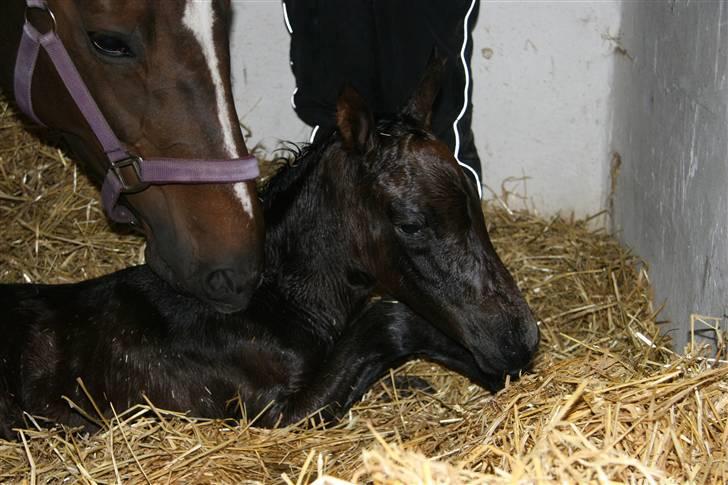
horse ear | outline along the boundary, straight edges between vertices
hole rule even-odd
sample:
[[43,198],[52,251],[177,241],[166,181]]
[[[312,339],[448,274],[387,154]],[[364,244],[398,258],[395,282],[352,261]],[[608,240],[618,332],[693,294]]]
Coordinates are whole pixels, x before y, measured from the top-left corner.
[[337,126],[343,141],[343,145],[346,150],[353,150],[364,152],[370,149],[373,142],[372,133],[372,128],[374,124],[373,117],[363,97],[351,86],[347,84],[342,90],[337,100],[336,120]]
[[430,129],[431,125],[432,113],[435,100],[440,90],[443,72],[448,59],[441,55],[435,46],[430,56],[427,66],[418,86],[414,93],[403,110],[401,114],[412,119],[426,129]]

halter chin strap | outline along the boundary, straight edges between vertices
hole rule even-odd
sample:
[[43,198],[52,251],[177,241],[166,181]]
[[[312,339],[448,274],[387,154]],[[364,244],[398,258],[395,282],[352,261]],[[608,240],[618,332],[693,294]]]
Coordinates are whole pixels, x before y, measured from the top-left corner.
[[[138,192],[153,184],[233,183],[254,180],[260,173],[254,156],[232,159],[186,159],[160,158],[142,159],[127,152],[114,133],[92,96],[56,32],[55,18],[44,0],[26,0],[26,17],[16,61],[14,87],[17,105],[25,114],[39,124],[44,125],[34,111],[32,101],[32,81],[39,50],[43,48],[51,60],[57,72],[108,158],[109,166],[102,187],[102,202],[108,217],[116,222],[129,223],[136,221],[131,211],[118,203],[122,194]],[[33,8],[44,10],[52,21],[52,28],[46,33],[39,32],[28,20],[27,11]],[[131,170],[137,180],[129,180],[128,174]]]

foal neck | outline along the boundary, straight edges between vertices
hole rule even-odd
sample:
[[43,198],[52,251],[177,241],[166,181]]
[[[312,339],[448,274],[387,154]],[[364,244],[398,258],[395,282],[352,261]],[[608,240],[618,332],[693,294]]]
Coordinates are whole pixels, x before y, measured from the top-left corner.
[[334,337],[367,298],[369,290],[366,280],[360,277],[353,244],[350,226],[355,195],[355,164],[341,148],[336,138],[304,150],[302,156],[271,181],[264,197],[265,216],[267,225],[266,246],[266,270],[263,283],[282,295],[286,305],[292,306],[318,335]]

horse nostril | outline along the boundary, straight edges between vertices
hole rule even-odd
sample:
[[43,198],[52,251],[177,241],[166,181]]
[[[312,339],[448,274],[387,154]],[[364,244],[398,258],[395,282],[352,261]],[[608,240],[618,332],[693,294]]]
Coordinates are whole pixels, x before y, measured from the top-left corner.
[[527,324],[526,329],[524,333],[524,342],[528,350],[532,353],[537,350],[540,339],[540,330],[538,325],[533,318]]
[[238,285],[236,282],[235,272],[230,269],[221,269],[210,272],[206,277],[204,281],[204,289],[208,296],[216,300],[224,299],[241,292],[242,290],[242,285]]
[[200,284],[202,291],[206,296],[205,300],[217,311],[223,313],[230,313],[239,311],[246,308],[254,292],[258,286],[261,276],[258,272],[243,272],[228,268],[224,268],[211,271],[202,277]]

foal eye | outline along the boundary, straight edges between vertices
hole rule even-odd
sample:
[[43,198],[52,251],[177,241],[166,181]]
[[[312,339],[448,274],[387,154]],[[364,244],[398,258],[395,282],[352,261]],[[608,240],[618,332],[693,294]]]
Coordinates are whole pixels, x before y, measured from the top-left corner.
[[118,37],[106,34],[94,32],[89,32],[88,34],[94,48],[97,52],[105,56],[117,58],[128,57],[135,57],[129,45],[124,41]]
[[409,235],[413,235],[417,234],[422,230],[423,226],[418,224],[401,224],[397,226],[399,230]]

